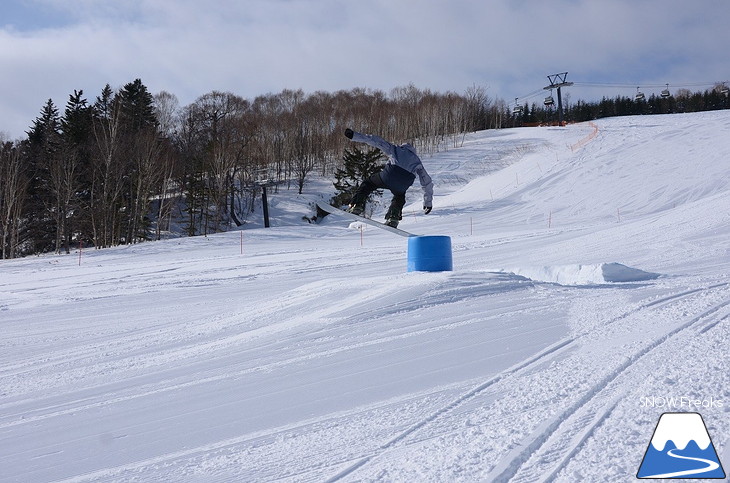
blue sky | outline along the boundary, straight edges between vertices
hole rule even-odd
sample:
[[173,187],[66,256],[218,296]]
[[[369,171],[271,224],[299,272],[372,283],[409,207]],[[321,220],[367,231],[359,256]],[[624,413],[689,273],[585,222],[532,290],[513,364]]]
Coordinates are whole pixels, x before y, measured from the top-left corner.
[[11,29],[17,32],[31,32],[38,29],[56,27],[63,27],[69,20],[69,16],[64,12],[45,2],[26,1],[18,0],[6,0],[2,6],[2,16],[0,21],[0,25],[6,30]]
[[[684,86],[700,91],[715,82],[730,80],[730,10],[726,0],[551,0],[273,0],[4,0],[0,17],[0,130],[9,138],[22,137],[49,97],[62,109],[73,90],[80,89],[92,101],[108,82],[115,89],[139,77],[154,94],[163,90],[175,94],[183,106],[213,90],[229,91],[250,99],[287,88],[315,92],[364,87],[386,91],[412,83],[422,89],[463,92],[472,85],[487,87],[489,96],[511,102],[516,98],[540,103],[548,74],[569,71],[568,79],[577,85],[563,91],[571,100],[632,95],[641,84],[647,95],[669,82],[671,91]],[[591,83],[621,85],[593,87]]]

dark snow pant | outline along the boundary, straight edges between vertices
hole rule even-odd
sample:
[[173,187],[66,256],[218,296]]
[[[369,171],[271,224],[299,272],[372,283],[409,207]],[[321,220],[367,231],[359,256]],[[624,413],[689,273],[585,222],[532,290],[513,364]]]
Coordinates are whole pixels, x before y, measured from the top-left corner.
[[377,189],[389,189],[393,195],[391,203],[385,217],[387,221],[393,219],[402,220],[402,210],[406,201],[405,193],[415,180],[415,175],[397,166],[390,164],[386,164],[380,172],[374,174],[362,182],[350,204],[364,206],[371,193]]

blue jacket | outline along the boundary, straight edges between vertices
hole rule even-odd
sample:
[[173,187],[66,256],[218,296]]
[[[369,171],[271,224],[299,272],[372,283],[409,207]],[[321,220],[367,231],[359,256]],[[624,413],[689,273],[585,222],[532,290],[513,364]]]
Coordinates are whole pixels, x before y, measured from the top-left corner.
[[409,144],[395,145],[378,136],[364,134],[357,132],[353,133],[352,141],[357,142],[364,143],[381,150],[388,158],[388,164],[396,166],[419,178],[423,193],[423,203],[424,207],[432,207],[433,189],[433,184],[431,178],[426,171],[414,148]]

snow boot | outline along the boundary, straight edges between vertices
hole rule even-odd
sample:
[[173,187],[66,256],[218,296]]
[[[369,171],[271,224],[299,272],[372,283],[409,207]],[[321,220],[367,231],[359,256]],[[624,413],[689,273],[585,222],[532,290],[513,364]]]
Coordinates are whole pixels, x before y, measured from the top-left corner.
[[391,219],[386,219],[385,224],[386,225],[394,228],[398,228],[397,227],[399,223],[399,220],[394,218],[389,218]]

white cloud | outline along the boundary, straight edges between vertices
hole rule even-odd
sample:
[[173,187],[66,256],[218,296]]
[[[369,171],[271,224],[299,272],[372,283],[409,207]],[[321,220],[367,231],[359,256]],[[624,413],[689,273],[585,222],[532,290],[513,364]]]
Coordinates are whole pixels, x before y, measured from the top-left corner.
[[73,89],[83,89],[91,101],[107,82],[116,88],[138,77],[154,92],[166,90],[177,95],[184,104],[211,90],[228,90],[249,98],[287,88],[331,91],[359,86],[386,90],[412,82],[420,88],[461,91],[473,84],[490,86],[490,95],[508,100],[543,87],[547,74],[570,71],[569,80],[587,82],[672,83],[728,79],[725,50],[730,36],[726,27],[730,14],[723,0],[711,0],[700,3],[677,0],[613,1],[559,0],[555,2],[502,0],[371,0],[356,2],[341,0],[223,0],[205,3],[193,0],[139,0],[122,2],[37,0],[38,8],[55,8],[64,22],[51,28],[26,30],[0,29],[0,63],[7,74],[0,79],[0,89],[6,94],[0,101],[0,129],[20,137],[50,96],[62,108]]

